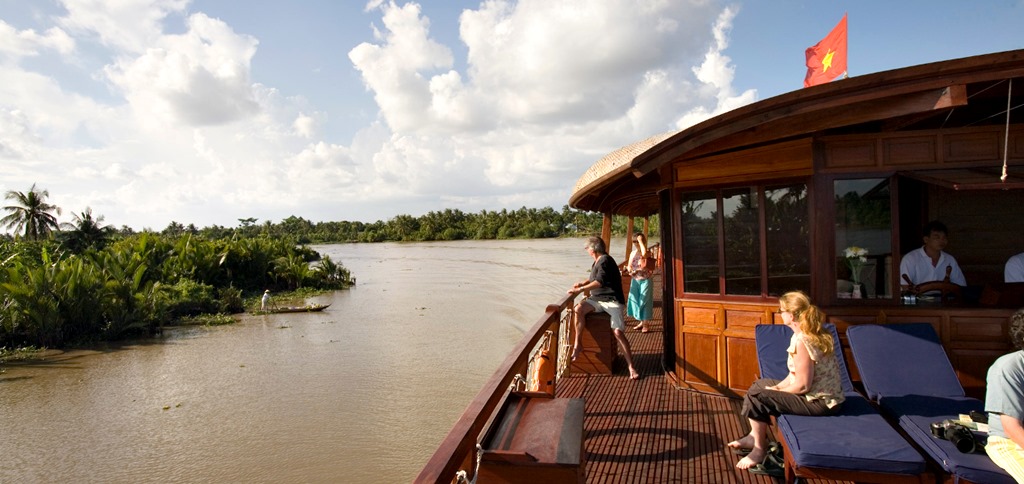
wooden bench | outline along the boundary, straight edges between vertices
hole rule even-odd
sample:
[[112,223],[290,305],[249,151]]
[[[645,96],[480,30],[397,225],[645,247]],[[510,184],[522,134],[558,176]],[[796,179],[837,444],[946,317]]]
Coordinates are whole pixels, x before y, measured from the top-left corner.
[[617,343],[610,322],[610,316],[603,312],[592,312],[587,314],[582,329],[582,352],[572,364],[572,371],[588,374],[613,374],[613,364],[617,354]]
[[554,398],[545,392],[512,392],[508,396],[485,435],[481,444],[482,450],[477,476],[477,483],[552,483],[585,482],[585,456],[583,445],[584,400],[580,398]]

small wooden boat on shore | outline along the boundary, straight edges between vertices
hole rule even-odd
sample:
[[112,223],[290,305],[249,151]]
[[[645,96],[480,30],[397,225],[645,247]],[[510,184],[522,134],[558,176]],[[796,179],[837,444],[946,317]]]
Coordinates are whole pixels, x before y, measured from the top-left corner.
[[323,305],[319,304],[311,304],[313,305],[299,306],[288,306],[276,307],[265,310],[257,310],[252,312],[257,315],[266,314],[293,313],[310,312],[318,312],[323,310],[330,306],[330,304]]

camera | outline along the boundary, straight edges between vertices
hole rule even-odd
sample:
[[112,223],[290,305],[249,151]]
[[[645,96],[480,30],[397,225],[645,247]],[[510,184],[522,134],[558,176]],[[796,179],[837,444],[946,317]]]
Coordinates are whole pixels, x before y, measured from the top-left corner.
[[935,422],[930,425],[932,434],[935,437],[950,441],[961,453],[974,453],[977,447],[977,443],[970,429],[955,420],[948,419],[939,422]]

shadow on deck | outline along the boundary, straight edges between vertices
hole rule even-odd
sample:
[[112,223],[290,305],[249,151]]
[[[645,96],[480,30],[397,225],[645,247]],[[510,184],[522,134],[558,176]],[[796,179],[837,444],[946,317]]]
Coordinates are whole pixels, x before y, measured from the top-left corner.
[[[631,381],[621,354],[616,358],[613,375],[597,375],[575,374],[564,377],[558,382],[557,397],[585,398],[584,434],[587,464],[587,481],[594,483],[676,482],[709,483],[771,483],[784,481],[735,469],[738,458],[724,445],[748,431],[746,422],[739,417],[740,400],[676,388],[665,375],[667,370],[662,367],[662,310],[660,301],[655,301],[655,313],[647,334],[631,328],[635,321],[627,318],[627,334],[641,379]],[[809,480],[801,482],[828,483],[837,481]]]

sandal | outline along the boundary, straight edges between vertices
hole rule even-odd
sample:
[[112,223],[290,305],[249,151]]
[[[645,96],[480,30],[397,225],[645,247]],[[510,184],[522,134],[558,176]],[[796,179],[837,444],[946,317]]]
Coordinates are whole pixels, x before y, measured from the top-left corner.
[[757,475],[764,475],[774,477],[785,477],[785,473],[784,469],[766,461],[764,464],[755,464],[747,469],[751,473]]
[[784,450],[781,444],[777,442],[772,442],[769,446],[764,463],[785,469],[785,465]]

